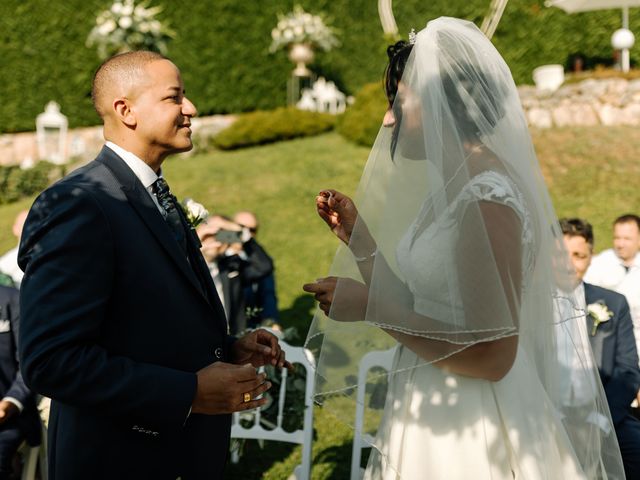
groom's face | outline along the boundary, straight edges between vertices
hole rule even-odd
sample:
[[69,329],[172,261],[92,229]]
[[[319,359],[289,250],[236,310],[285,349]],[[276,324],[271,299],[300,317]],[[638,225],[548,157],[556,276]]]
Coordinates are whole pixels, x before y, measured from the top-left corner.
[[569,254],[571,262],[576,272],[577,277],[581,282],[591,262],[592,256],[592,247],[583,236],[574,235],[576,236],[564,235],[564,240],[565,246]]
[[138,94],[132,104],[132,108],[135,113],[137,122],[136,129],[136,136],[144,144],[163,153],[173,153],[187,151],[192,148],[191,133],[191,119],[197,112],[192,102],[186,97],[183,83],[178,69],[171,61],[162,59],[148,63],[145,67],[146,75],[140,86]]

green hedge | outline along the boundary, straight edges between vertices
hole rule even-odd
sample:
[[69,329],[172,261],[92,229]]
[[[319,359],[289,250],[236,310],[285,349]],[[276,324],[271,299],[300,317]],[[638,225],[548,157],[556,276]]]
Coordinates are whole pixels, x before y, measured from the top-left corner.
[[[367,83],[380,79],[385,65],[384,42],[377,10],[377,2],[373,0],[275,0],[268,2],[228,0],[152,0],[151,4],[165,7],[160,18],[168,20],[177,37],[169,46],[169,54],[182,70],[188,93],[202,114],[237,112],[274,108],[286,104],[287,79],[293,66],[283,51],[269,55],[270,31],[276,21],[278,12],[287,12],[297,2],[310,12],[325,12],[340,32],[341,47],[329,53],[318,53],[313,70],[331,79],[345,92],[351,94]],[[111,4],[111,0],[5,0],[0,3],[1,30],[0,55],[3,64],[0,73],[3,96],[3,113],[0,117],[0,132],[32,130],[36,116],[50,99],[59,102],[72,127],[100,123],[92,109],[89,95],[92,73],[100,63],[95,52],[84,45],[97,13]],[[530,82],[531,70],[541,64],[565,62],[569,55],[579,52],[590,58],[611,57],[610,36],[620,25],[620,11],[614,10],[568,15],[558,9],[544,7],[544,0],[511,0],[493,40],[509,64],[518,83]],[[413,27],[420,30],[428,19],[443,15],[464,17],[480,24],[489,6],[489,0],[405,0],[394,3],[395,18],[404,36]],[[631,15],[631,30],[640,31],[640,15]],[[633,58],[640,53],[639,41],[631,53]]]
[[356,94],[354,104],[347,109],[338,123],[337,128],[338,132],[346,138],[361,145],[368,146],[372,146],[375,140],[381,126],[384,114],[388,107],[388,102],[385,95],[382,82],[378,81],[366,85]]
[[43,190],[53,181],[63,176],[65,172],[64,168],[46,161],[39,161],[33,168],[27,169],[22,169],[17,166],[0,166],[0,204],[11,203],[25,197],[29,197]]
[[315,135],[331,130],[335,125],[336,117],[329,114],[302,111],[294,108],[279,108],[272,111],[258,111],[241,115],[233,124],[211,139],[214,146],[223,150],[227,150],[275,142],[300,137]]

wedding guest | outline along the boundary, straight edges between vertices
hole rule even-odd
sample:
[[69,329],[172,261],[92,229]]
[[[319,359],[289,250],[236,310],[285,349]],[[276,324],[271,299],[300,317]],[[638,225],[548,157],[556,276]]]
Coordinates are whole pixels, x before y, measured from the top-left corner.
[[207,264],[227,317],[229,332],[232,336],[240,334],[248,328],[253,328],[257,326],[253,316],[254,312],[248,308],[244,295],[245,288],[254,282],[258,281],[272,272],[272,263],[270,258],[253,238],[247,229],[225,217],[217,215],[213,215],[208,218],[206,222],[198,226],[196,230],[202,244],[201,250]]
[[44,191],[34,202],[26,221],[19,252],[19,265],[25,272],[21,290],[21,368],[26,383],[35,391],[52,399],[49,427],[49,479],[222,479],[229,446],[231,413],[261,406],[266,402],[261,396],[271,385],[255,368],[267,364],[288,366],[275,336],[263,330],[236,339],[227,335],[226,318],[195,236],[162,174],[162,164],[169,155],[192,149],[191,122],[197,110],[186,96],[182,77],[176,65],[158,53],[141,51],[119,54],[105,61],[94,74],[92,100],[104,124],[105,145],[96,159]]
[[[5,253],[0,259],[0,271],[10,277],[16,287],[19,287],[23,277],[23,273],[18,264],[18,250],[19,246],[17,246]],[[25,221],[29,210],[21,210],[15,218],[12,230],[13,234],[19,243]]]
[[630,405],[640,389],[640,369],[638,365],[638,355],[633,335],[633,326],[627,301],[623,295],[582,281],[593,257],[594,236],[592,226],[585,220],[578,218],[562,218],[560,222],[566,248],[580,284],[578,288],[584,296],[587,309],[586,323],[590,342],[604,388],[615,429],[627,478],[640,478],[640,421],[631,415]]
[[[279,320],[278,303],[276,291],[275,274],[275,265],[272,272],[259,280],[253,282],[245,288],[245,299],[247,307],[255,314],[253,321],[254,324],[260,324],[278,330],[280,329]],[[253,212],[247,211],[240,211],[234,215],[233,220],[238,224],[248,229],[254,239],[258,243],[256,239],[259,227],[259,223],[257,217]]]
[[625,214],[615,220],[613,226],[613,248],[605,250],[594,257],[585,275],[585,282],[615,291],[624,295],[629,303],[631,315],[634,325],[634,334],[637,348],[640,352],[640,216],[633,214]]
[[6,480],[12,477],[12,460],[22,442],[26,441],[31,447],[40,444],[41,427],[34,394],[25,384],[20,372],[17,347],[18,343],[20,326],[19,313],[19,293],[18,289],[1,286],[0,291],[0,441],[0,480]]

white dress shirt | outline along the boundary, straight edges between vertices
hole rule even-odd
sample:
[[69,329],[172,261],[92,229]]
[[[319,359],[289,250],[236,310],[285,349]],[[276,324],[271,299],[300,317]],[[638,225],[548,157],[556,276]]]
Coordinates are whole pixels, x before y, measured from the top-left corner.
[[127,165],[133,172],[148,192],[154,203],[162,214],[164,215],[164,211],[158,202],[152,187],[154,183],[162,174],[158,175],[150,166],[134,154],[113,143],[113,142],[108,141],[104,144],[117,154]]
[[626,268],[621,260],[615,253],[614,249],[608,249],[595,256],[592,261],[590,266],[585,275],[584,281],[595,285],[615,291],[624,295],[629,303],[631,315],[634,327],[634,334],[639,352],[640,350],[640,252],[636,255],[630,267]]

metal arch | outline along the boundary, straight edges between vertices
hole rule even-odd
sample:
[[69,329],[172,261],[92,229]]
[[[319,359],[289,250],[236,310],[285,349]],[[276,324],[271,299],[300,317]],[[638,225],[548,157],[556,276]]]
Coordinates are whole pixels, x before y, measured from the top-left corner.
[[393,13],[392,4],[392,0],[378,0],[378,10],[383,30],[386,35],[394,37],[398,35],[398,29]]
[[481,27],[481,31],[490,39],[491,39],[496,30],[504,11],[507,4],[509,0],[492,0],[491,2],[490,9],[487,15],[484,19]]

